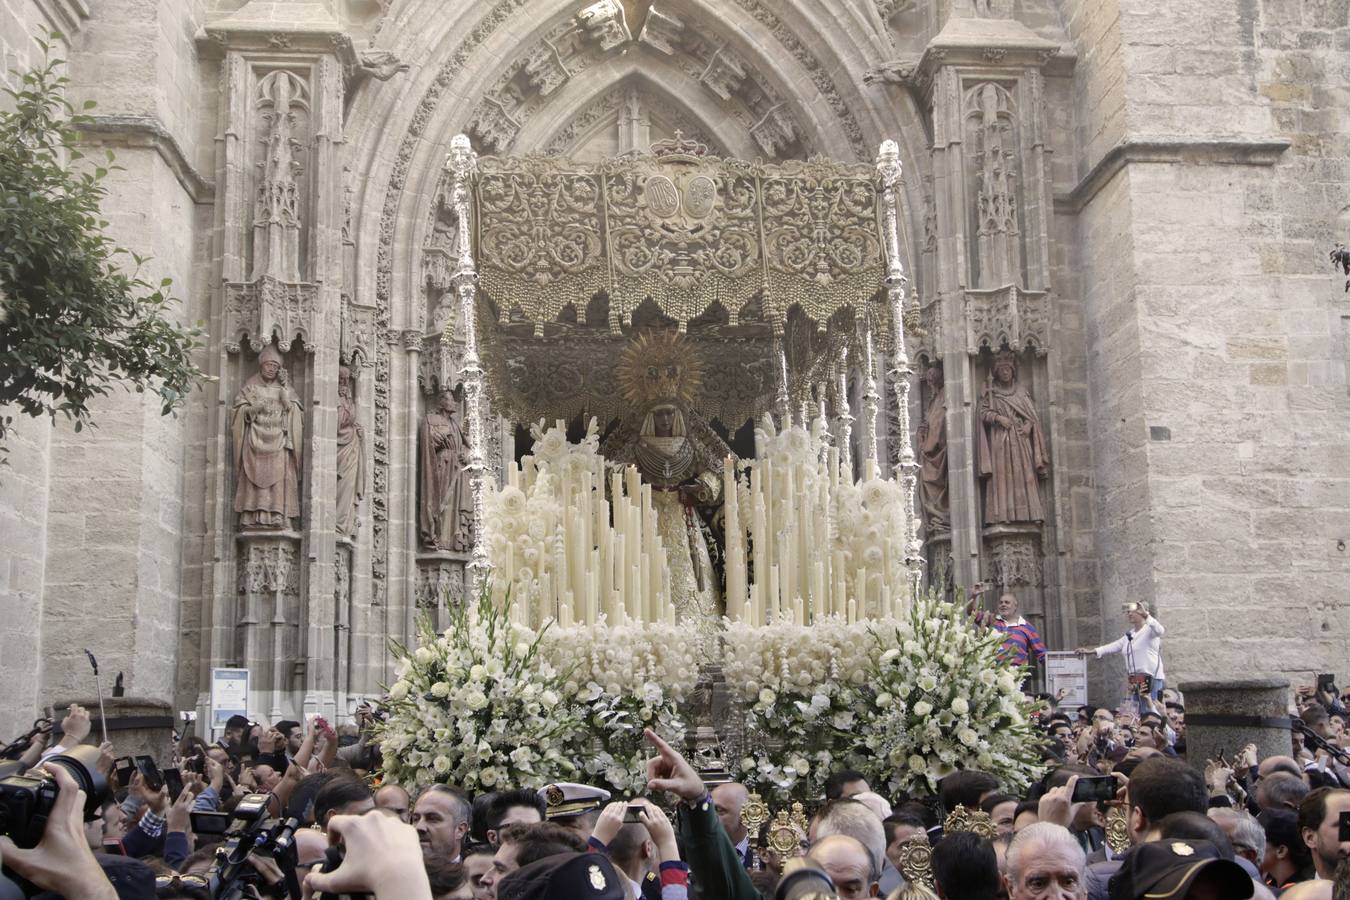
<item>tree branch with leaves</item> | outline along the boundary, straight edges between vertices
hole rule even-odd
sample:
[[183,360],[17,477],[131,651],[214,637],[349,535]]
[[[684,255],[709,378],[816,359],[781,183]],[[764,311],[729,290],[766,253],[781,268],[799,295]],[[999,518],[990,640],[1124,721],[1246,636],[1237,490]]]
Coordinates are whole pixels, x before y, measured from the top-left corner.
[[[205,377],[191,357],[201,346],[202,326],[186,327],[171,316],[179,301],[171,295],[171,279],[151,283],[142,273],[149,259],[119,246],[106,233],[100,206],[109,193],[104,181],[115,168],[110,150],[101,164],[86,157],[77,146],[80,129],[90,123],[91,100],[77,111],[66,97],[69,80],[62,72],[65,62],[54,55],[57,32],[37,41],[43,52],[42,64],[26,72],[15,71],[16,88],[6,90],[14,109],[0,112],[0,405],[11,405],[29,417],[65,415],[77,431],[95,422],[91,405],[117,387],[159,395],[162,414],[170,415]],[[0,442],[8,435],[14,417],[0,415]]]

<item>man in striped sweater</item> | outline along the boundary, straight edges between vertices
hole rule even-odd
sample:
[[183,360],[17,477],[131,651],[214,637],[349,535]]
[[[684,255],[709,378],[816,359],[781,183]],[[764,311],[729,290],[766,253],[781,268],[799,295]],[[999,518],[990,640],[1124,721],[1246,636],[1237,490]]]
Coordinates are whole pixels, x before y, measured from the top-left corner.
[[1019,602],[1016,596],[1005,590],[998,600],[995,615],[981,609],[975,617],[978,624],[993,628],[1005,635],[1000,656],[1016,665],[1034,666],[1043,663],[1046,655],[1046,647],[1035,627],[1019,614]]

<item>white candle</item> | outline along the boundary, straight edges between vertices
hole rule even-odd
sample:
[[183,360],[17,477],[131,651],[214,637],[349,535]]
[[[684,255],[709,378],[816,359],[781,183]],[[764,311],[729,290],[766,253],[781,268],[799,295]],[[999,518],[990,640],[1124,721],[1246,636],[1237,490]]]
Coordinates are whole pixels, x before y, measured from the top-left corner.
[[782,616],[779,575],[778,565],[770,565],[768,572],[768,594],[766,600],[767,610],[771,615],[774,622],[778,621]]
[[818,560],[812,563],[812,576],[811,580],[812,590],[812,611],[813,619],[818,621],[825,616],[826,608],[825,568],[823,562]]

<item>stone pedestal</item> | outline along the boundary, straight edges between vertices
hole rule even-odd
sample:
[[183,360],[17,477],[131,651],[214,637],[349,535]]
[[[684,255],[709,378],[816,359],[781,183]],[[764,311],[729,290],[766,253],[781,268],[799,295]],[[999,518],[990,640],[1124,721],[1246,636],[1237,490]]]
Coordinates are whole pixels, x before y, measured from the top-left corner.
[[1225,681],[1196,681],[1179,684],[1186,706],[1186,738],[1187,758],[1191,765],[1202,770],[1207,760],[1215,758],[1221,751],[1230,759],[1248,743],[1256,743],[1258,759],[1291,753],[1290,719],[1288,714],[1289,680],[1280,677]]
[[[117,756],[150,755],[162,767],[170,765],[174,755],[174,736],[175,721],[173,708],[166,702],[145,698],[104,696],[104,708],[107,718],[107,734]],[[103,740],[97,695],[59,699],[48,713],[54,721],[52,745],[61,741],[60,724],[70,704],[79,704],[89,711],[91,719],[91,731],[85,743],[96,746]]]

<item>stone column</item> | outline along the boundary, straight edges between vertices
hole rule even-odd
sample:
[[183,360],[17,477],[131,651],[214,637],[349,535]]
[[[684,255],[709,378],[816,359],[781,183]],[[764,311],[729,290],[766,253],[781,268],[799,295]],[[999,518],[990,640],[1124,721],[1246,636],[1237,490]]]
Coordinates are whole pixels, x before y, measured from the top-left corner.
[[[1043,71],[1059,49],[1012,18],[996,15],[989,4],[967,2],[946,7],[936,23],[940,28],[906,82],[928,105],[933,125],[932,204],[924,213],[922,319],[928,334],[920,344],[920,354],[942,365],[946,389],[952,581],[968,589],[997,566],[989,557],[996,544],[998,557],[1024,556],[1025,547],[1042,542],[1039,526],[986,537],[978,455],[978,408],[982,384],[979,357],[985,348],[1033,349],[1043,356],[1049,349],[1048,219],[1050,203],[1041,90]],[[1041,577],[1023,574],[1015,583],[1038,606]]]
[[1186,707],[1186,757],[1191,765],[1202,770],[1207,760],[1215,758],[1222,751],[1230,760],[1248,743],[1256,743],[1258,760],[1274,755],[1290,755],[1292,749],[1289,710],[1289,681],[1281,676],[1228,681],[1198,681],[1181,683],[1177,686],[1184,696]]
[[252,670],[250,713],[276,718],[321,713],[331,719],[347,705],[339,685],[337,649],[350,624],[346,609],[351,590],[352,546],[338,547],[336,528],[336,415],[338,366],[343,351],[371,340],[343,296],[344,229],[348,223],[340,156],[346,72],[357,62],[350,40],[325,6],[310,4],[280,26],[265,3],[251,3],[208,20],[198,44],[203,56],[221,58],[221,134],[216,171],[218,198],[214,257],[218,259],[216,338],[222,397],[232,397],[250,372],[245,347],[256,353],[273,342],[285,355],[304,413],[299,520],[283,534],[241,530],[231,504],[235,483],[228,409],[214,425],[225,436],[211,448],[218,471],[212,521],[217,563],[212,572],[210,616],[203,628],[203,681],[212,666],[243,664]]

